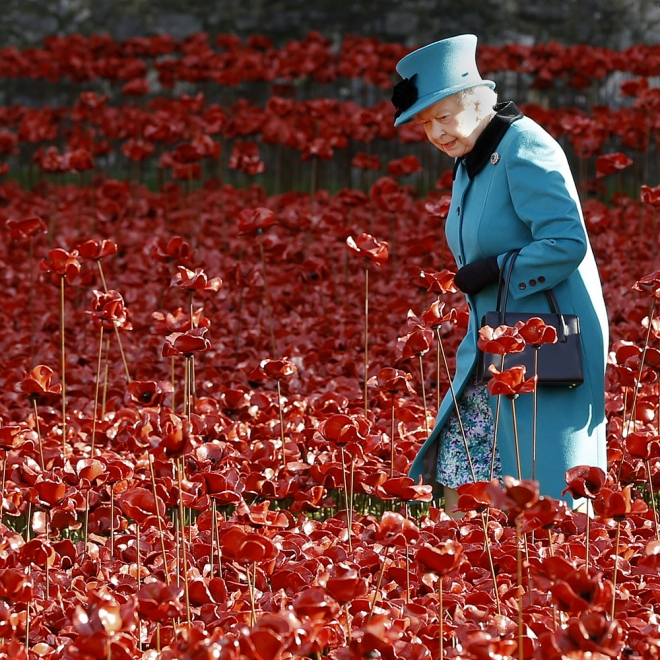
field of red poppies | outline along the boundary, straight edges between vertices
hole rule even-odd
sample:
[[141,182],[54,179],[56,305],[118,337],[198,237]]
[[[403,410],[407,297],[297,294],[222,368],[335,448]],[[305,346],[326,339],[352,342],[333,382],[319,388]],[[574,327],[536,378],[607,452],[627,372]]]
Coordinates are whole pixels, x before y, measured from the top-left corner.
[[655,500],[660,484],[660,346],[658,237],[660,104],[660,46],[636,46],[624,52],[560,44],[481,46],[480,69],[562,142],[573,161],[611,320],[612,348],[606,395],[610,459],[608,473],[580,466],[567,475],[569,492],[592,501],[592,519],[540,494],[532,482],[478,483],[461,489],[462,521],[453,521],[436,507],[429,488],[406,477],[407,468],[430,429],[467,321],[467,307],[453,286],[452,262],[441,230],[451,194],[451,164],[432,152],[415,124],[395,131],[389,94],[403,46],[349,36],[338,47],[316,33],[278,49],[267,38],[195,35],[179,42],[166,35],[118,43],[103,35],[48,38],[41,49],[0,49],[0,318],[0,486],[0,659],[284,660],[295,657],[440,659],[445,658],[660,658],[660,536]]

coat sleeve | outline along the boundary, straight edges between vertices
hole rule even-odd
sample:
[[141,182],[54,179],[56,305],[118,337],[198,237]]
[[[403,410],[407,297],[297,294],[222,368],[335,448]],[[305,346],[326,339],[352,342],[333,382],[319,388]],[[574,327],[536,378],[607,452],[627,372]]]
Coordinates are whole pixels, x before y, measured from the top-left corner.
[[[544,289],[550,289],[568,277],[578,268],[587,251],[588,240],[575,184],[565,155],[559,144],[541,128],[536,126],[519,132],[511,144],[505,158],[507,178],[512,201],[517,216],[528,226],[533,240],[521,249],[513,270],[510,295],[514,298],[522,298]],[[537,285],[531,287],[527,284],[534,279]],[[500,255],[499,260],[500,266],[505,255]]]

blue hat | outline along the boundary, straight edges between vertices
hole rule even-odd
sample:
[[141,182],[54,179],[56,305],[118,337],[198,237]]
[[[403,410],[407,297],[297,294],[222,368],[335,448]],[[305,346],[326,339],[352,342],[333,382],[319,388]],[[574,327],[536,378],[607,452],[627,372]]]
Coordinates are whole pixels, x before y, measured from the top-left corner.
[[392,100],[397,110],[395,127],[409,122],[416,114],[444,98],[466,89],[481,85],[487,85],[492,89],[496,84],[492,81],[482,79],[476,65],[476,56],[477,36],[469,34],[465,34],[435,42],[412,52],[399,61],[396,67],[397,72],[405,79],[395,86]]

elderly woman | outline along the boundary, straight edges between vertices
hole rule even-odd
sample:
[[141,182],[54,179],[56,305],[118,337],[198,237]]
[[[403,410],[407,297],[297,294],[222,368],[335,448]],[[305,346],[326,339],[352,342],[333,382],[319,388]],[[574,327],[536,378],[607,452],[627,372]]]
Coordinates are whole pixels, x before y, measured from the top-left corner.
[[[459,485],[491,478],[491,455],[495,460],[495,476],[518,475],[512,415],[499,415],[496,451],[493,455],[493,423],[497,401],[475,378],[478,331],[483,314],[495,309],[500,271],[507,252],[520,249],[512,270],[507,312],[550,312],[544,291],[552,289],[563,314],[578,314],[582,333],[584,382],[577,388],[538,388],[535,474],[542,494],[562,498],[565,470],[578,465],[594,465],[606,469],[604,378],[608,341],[608,324],[598,272],[583,220],[578,195],[564,152],[552,137],[511,102],[497,103],[494,82],[482,79],[476,67],[476,36],[462,35],[434,43],[405,56],[396,67],[403,79],[393,90],[397,126],[413,120],[423,127],[431,144],[455,159],[452,200],[444,231],[457,265],[455,284],[466,296],[470,314],[469,330],[458,348],[453,386],[456,401],[448,391],[438,412],[436,425],[411,466],[410,475],[444,489],[445,509],[451,515]],[[532,477],[533,396],[521,396],[516,403],[522,478]],[[475,474],[469,468],[456,410],[460,411]]]

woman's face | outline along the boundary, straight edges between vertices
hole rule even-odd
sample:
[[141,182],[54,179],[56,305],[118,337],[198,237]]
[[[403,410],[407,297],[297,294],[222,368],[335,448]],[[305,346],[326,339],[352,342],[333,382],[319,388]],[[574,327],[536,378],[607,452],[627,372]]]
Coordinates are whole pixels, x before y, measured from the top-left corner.
[[439,101],[415,115],[414,121],[422,125],[430,142],[451,157],[461,157],[471,151],[475,143],[488,121],[489,117],[484,117],[479,111],[479,102],[469,102],[465,108],[459,101],[458,95],[453,95]]

